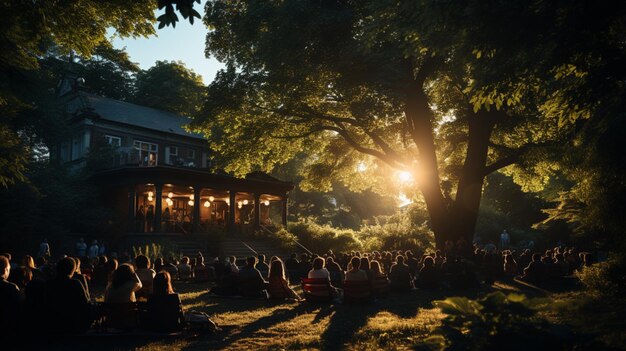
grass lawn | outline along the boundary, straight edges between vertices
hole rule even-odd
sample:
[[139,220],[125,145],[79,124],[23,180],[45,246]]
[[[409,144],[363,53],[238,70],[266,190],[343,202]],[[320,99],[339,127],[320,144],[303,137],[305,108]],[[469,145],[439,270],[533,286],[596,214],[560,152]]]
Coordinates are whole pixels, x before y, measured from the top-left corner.
[[[416,349],[431,333],[432,329],[438,326],[445,315],[432,306],[432,301],[450,296],[462,295],[472,298],[480,297],[496,289],[505,292],[522,292],[537,296],[552,295],[558,308],[543,314],[553,323],[569,325],[582,332],[608,339],[608,344],[623,345],[625,325],[624,318],[613,318],[595,313],[597,307],[586,305],[583,292],[570,292],[554,293],[539,289],[532,289],[513,282],[500,282],[492,286],[484,286],[478,289],[453,292],[432,292],[416,291],[404,294],[392,293],[388,298],[364,305],[347,305],[339,304],[317,305],[307,303],[263,301],[215,297],[207,293],[207,284],[177,283],[175,289],[180,293],[185,309],[207,312],[223,330],[215,335],[206,334],[177,337],[97,336],[66,338],[42,341],[48,349],[114,349],[167,350],[171,349],[194,350],[221,349],[244,350],[280,350],[300,349],[323,350],[351,349],[356,350],[377,350],[382,349],[405,350]],[[598,322],[593,325],[585,322],[587,316],[580,315],[580,311],[587,312]],[[620,312],[614,308],[613,314]]]

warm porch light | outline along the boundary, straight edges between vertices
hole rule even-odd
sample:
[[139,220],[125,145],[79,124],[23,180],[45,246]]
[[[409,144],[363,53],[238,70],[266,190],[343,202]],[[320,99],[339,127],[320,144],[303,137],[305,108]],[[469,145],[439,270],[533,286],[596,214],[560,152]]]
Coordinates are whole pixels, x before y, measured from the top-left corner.
[[226,199],[225,202],[227,205],[230,205],[230,200],[228,199]]
[[153,201],[153,198],[150,194],[148,197],[148,201],[151,202]]
[[263,202],[265,206],[269,206],[270,205],[270,201],[268,200],[266,200]]
[[214,202],[215,199],[214,196],[209,196],[209,198],[208,198],[210,202]]
[[148,192],[148,196],[149,198],[153,197],[154,193],[151,191]]
[[169,198],[168,199],[167,197],[166,202],[168,206],[172,206],[173,205],[173,201]]
[[174,195],[173,192],[169,192],[167,196],[168,196],[168,197],[170,200],[173,196]]
[[189,197],[190,200],[194,200],[195,198],[194,194],[191,194]]
[[249,201],[248,203],[248,200],[243,200],[243,205],[248,205]]
[[209,206],[210,208],[210,202],[209,201],[205,201],[204,203],[204,207],[208,208]]
[[194,206],[194,201],[193,200],[189,200],[188,203],[189,206]]

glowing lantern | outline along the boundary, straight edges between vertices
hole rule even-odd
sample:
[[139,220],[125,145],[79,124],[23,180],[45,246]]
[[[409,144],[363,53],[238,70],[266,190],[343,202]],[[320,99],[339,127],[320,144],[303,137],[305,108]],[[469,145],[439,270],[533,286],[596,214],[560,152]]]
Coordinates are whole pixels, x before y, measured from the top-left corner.
[[270,201],[268,200],[266,200],[263,202],[265,206],[269,206],[270,205]]
[[248,200],[243,200],[243,205],[248,205],[249,201],[248,203]]
[[208,207],[206,208],[210,207],[210,202],[209,201],[205,201],[204,203],[204,207]]
[[189,206],[194,206],[194,201],[193,200],[189,200],[188,202]]
[[167,196],[168,196],[168,197],[170,200],[173,196],[174,195],[173,192],[169,192]]
[[215,198],[213,196],[209,196],[209,200],[210,202],[214,202]]

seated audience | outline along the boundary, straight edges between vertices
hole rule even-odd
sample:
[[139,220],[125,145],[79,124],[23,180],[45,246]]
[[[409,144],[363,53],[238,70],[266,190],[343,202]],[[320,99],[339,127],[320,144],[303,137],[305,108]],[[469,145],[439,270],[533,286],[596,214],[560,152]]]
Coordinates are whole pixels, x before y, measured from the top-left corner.
[[398,255],[396,258],[396,263],[392,265],[390,271],[389,275],[391,287],[392,291],[407,291],[413,288],[412,279],[413,279],[410,273],[410,268],[404,262],[404,256]]
[[104,299],[104,303],[125,303],[136,302],[136,297],[135,293],[143,287],[141,281],[135,272],[132,266],[128,264],[121,264],[113,274],[113,278],[107,287],[105,292]]
[[188,280],[192,278],[192,269],[190,265],[189,264],[189,257],[185,256],[181,259],[180,265],[179,263],[177,267],[180,281],[181,280]]
[[292,298],[300,301],[300,296],[289,286],[289,282],[286,277],[283,263],[281,259],[277,257],[277,259],[271,262],[268,278],[269,283],[268,290],[269,297],[273,299],[281,299]]
[[247,258],[247,265],[240,269],[238,275],[237,280],[239,292],[243,297],[267,297],[266,290],[269,284],[263,278],[259,270],[255,268],[257,258],[252,256]]
[[148,299],[146,306],[146,317],[147,327],[151,330],[162,332],[169,332],[176,331],[181,329],[184,321],[183,315],[182,304],[178,294],[174,292],[171,283],[171,275],[166,271],[161,271],[154,276],[153,285],[153,293]]
[[0,255],[0,330],[2,330],[3,339],[3,343],[6,343],[10,341],[15,341],[15,334],[18,330],[19,320],[16,320],[20,314],[22,296],[17,285],[8,281],[8,279],[11,273],[11,267],[9,259],[5,255]]
[[49,331],[62,334],[71,333],[78,333],[86,331],[91,325],[89,300],[81,283],[77,280],[71,278],[76,269],[75,265],[75,261],[68,257],[60,260],[57,264],[57,276],[45,283],[45,297],[47,310],[45,314]]
[[439,287],[439,273],[436,267],[435,260],[430,256],[425,258],[422,266],[418,274],[416,282],[417,287],[423,289],[435,289]]
[[151,264],[150,260],[147,256],[143,255],[138,255],[135,259],[135,264],[137,268],[136,274],[141,282],[142,287],[136,292],[136,297],[146,298],[152,293],[153,285],[153,280],[156,274],[154,270],[150,268]]
[[521,278],[523,280],[536,283],[545,280],[546,276],[546,267],[544,263],[542,263],[541,254],[537,253],[532,255],[532,260],[527,267],[523,270],[523,274]]

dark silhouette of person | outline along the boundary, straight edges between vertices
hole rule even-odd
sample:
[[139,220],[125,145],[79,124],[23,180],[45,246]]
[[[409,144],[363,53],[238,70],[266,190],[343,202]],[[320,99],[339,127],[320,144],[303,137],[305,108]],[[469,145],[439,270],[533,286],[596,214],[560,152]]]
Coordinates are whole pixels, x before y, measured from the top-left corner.
[[164,332],[176,331],[182,329],[183,317],[183,313],[181,301],[178,294],[174,292],[171,283],[171,275],[166,271],[161,271],[155,275],[153,282],[153,292],[148,299],[146,306],[147,322],[148,328],[155,331]]
[[76,269],[75,262],[72,258],[67,257],[60,260],[57,264],[57,276],[46,282],[45,291],[45,296],[47,308],[47,314],[49,331],[56,333],[65,334],[80,333],[86,331],[90,325],[89,312],[90,310],[88,298],[82,285],[79,281],[71,278]]

